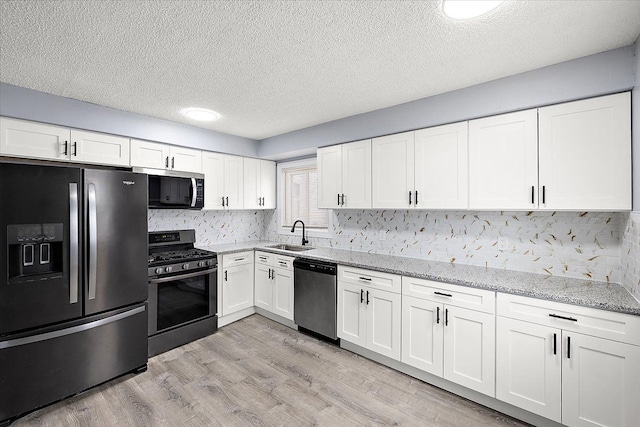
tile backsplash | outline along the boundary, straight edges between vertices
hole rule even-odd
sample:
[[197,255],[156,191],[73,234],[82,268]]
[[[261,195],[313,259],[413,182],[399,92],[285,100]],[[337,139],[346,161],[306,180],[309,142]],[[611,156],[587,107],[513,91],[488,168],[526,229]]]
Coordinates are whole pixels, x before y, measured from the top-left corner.
[[261,211],[203,211],[168,209],[149,209],[148,214],[148,231],[188,229],[195,228],[197,244],[202,245],[232,243],[254,240],[260,240],[263,230],[263,215]]
[[622,285],[633,295],[640,301],[640,212],[632,212],[629,214],[625,214],[623,224],[623,233],[621,253]]
[[[440,261],[507,269],[553,275],[620,283],[622,278],[620,256],[622,221],[629,214],[580,212],[501,212],[374,210],[333,210],[333,236],[329,238],[310,238],[310,244],[316,246],[412,257]],[[263,238],[298,244],[299,237],[278,235],[276,212],[266,212],[264,217],[265,231]]]

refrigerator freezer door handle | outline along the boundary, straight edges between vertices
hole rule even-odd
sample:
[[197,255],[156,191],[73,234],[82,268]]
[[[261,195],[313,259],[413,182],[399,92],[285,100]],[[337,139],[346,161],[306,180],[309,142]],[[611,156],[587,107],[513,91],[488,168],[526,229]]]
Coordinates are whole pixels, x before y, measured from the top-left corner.
[[88,218],[89,240],[89,262],[88,299],[91,300],[96,298],[97,266],[97,214],[96,193],[95,184],[91,183],[88,186]]
[[196,180],[195,178],[191,178],[192,188],[192,196],[191,207],[195,207],[196,206],[197,192],[197,187]]
[[73,304],[78,302],[79,270],[79,239],[78,196],[78,183],[69,183],[70,232],[70,251],[69,294],[69,302]]

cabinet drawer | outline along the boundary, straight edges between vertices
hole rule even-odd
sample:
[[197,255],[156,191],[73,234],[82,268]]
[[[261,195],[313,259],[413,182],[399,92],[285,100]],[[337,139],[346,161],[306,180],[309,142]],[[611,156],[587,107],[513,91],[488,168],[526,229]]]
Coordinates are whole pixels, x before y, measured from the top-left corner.
[[550,301],[508,294],[497,293],[497,315],[517,319],[561,329],[636,345],[640,345],[640,316],[631,315]]
[[360,285],[365,285],[369,287],[401,294],[401,276],[387,273],[339,265],[338,268],[338,281],[340,281]]
[[273,266],[276,268],[281,268],[289,271],[293,271],[293,263],[294,257],[290,257],[286,256],[285,256],[278,255],[274,256],[274,261]]
[[407,295],[432,301],[445,303],[449,305],[495,314],[495,303],[496,297],[494,291],[479,289],[422,279],[402,276],[402,291],[403,295]]
[[274,254],[259,251],[255,251],[255,260],[256,264],[260,264],[271,265],[272,263],[272,259],[274,256]]
[[254,262],[254,255],[253,251],[245,251],[247,252],[242,252],[223,255],[223,259],[222,264],[225,269],[233,266],[246,264]]

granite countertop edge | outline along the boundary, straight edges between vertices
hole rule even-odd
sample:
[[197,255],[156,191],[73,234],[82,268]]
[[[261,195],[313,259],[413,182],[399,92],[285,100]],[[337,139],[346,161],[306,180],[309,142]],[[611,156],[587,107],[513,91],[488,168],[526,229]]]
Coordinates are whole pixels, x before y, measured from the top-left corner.
[[622,285],[618,284],[516,271],[426,260],[422,259],[327,248],[316,248],[301,252],[296,252],[268,247],[281,244],[273,241],[249,241],[239,243],[215,245],[196,245],[200,248],[213,251],[221,255],[236,253],[249,250],[257,250],[289,256],[332,262],[343,265],[469,287],[494,291],[616,312],[640,316],[640,304]]

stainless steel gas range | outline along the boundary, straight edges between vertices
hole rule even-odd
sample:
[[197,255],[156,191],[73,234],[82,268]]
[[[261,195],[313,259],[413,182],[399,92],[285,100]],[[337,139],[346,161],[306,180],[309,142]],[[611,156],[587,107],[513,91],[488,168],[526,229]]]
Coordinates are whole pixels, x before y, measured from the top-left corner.
[[195,230],[180,230],[176,231],[155,231],[149,233],[149,261],[148,265],[149,287],[149,356],[156,355],[168,350],[214,333],[217,329],[217,255],[213,252],[194,248],[195,238]]

